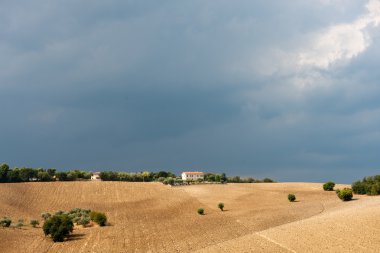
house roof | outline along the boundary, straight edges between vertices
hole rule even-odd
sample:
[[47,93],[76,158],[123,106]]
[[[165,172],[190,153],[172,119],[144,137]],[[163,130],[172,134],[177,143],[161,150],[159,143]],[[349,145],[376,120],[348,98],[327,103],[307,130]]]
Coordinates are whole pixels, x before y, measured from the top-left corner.
[[192,171],[194,172],[183,172],[184,174],[195,175],[195,174],[198,175],[202,175],[205,173],[197,171]]

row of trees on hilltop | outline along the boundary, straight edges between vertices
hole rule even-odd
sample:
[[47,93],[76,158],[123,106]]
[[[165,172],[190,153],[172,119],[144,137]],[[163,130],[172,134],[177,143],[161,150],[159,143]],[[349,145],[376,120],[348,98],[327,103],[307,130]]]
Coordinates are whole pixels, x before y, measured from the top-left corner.
[[71,181],[83,179],[90,179],[92,174],[93,173],[77,170],[73,170],[65,172],[57,172],[57,170],[53,168],[48,169],[38,168],[37,169],[24,167],[20,168],[16,167],[12,169],[6,164],[0,164],[0,183],[15,182],[28,182],[37,181],[46,182],[58,180],[63,181]]
[[[55,181],[57,180],[62,181],[89,180],[92,176],[92,172],[83,171],[79,170],[61,171],[60,172],[53,168],[48,169],[38,168],[37,169],[25,167],[20,168],[16,167],[11,170],[7,164],[0,164],[0,183],[13,182],[27,182],[38,181],[42,182]],[[134,173],[126,172],[104,171],[99,173],[102,181],[117,181],[140,182],[149,182],[156,181],[163,182],[167,179],[174,184],[177,181],[182,181],[181,177],[177,177],[174,173],[167,171],[152,172],[146,171]],[[205,173],[202,181],[211,182],[218,182],[223,183],[227,182],[236,183],[249,183],[270,182],[274,182],[272,179],[266,178],[262,180],[251,178],[240,178],[239,176],[227,177],[225,173],[218,174],[216,173]]]
[[142,172],[132,173],[125,172],[103,171],[104,172],[100,172],[100,176],[101,180],[106,181],[118,181],[139,182],[147,182],[158,181],[159,178],[176,178],[176,176],[174,173],[165,171],[153,172],[146,171]]
[[227,182],[232,183],[270,183],[277,182],[269,178],[265,178],[261,180],[260,179],[256,179],[251,177],[246,177],[242,178],[238,176],[233,176],[235,177],[227,177]]

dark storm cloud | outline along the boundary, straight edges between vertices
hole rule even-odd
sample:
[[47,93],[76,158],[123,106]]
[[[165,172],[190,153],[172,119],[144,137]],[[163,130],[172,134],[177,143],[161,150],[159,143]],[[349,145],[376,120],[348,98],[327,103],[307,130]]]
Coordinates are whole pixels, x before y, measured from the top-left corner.
[[3,1],[0,5],[0,116],[0,159],[15,167],[25,165],[63,168],[106,169],[171,169],[177,172],[192,168],[258,177],[268,176],[283,180],[321,180],[332,179],[346,182],[375,172],[378,163],[380,113],[378,73],[379,60],[378,1],[323,0],[282,2],[278,1],[117,1],[109,1],[43,1],[25,2]]

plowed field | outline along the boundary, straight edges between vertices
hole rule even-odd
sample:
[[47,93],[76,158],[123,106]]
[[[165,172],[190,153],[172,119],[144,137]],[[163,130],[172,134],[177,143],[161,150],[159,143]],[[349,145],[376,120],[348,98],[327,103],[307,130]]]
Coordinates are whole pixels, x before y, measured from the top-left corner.
[[[22,218],[28,223],[30,219],[39,218],[42,212],[52,212],[79,207],[105,212],[109,218],[110,226],[75,229],[69,240],[62,243],[52,243],[51,238],[45,238],[41,228],[24,227],[20,229],[12,228],[0,229],[0,252],[14,253],[25,252],[79,252],[233,252],[375,252],[380,246],[380,207],[380,197],[355,197],[357,200],[346,203],[340,201],[333,192],[323,192],[321,184],[305,183],[241,184],[213,185],[201,185],[177,187],[166,186],[159,183],[95,182],[53,182],[41,183],[0,184],[0,216],[10,216],[14,222]],[[290,204],[287,199],[287,193],[295,193],[298,201]],[[221,212],[217,207],[218,202],[225,202],[225,211]],[[200,207],[205,208],[205,216],[198,215],[196,211]]]

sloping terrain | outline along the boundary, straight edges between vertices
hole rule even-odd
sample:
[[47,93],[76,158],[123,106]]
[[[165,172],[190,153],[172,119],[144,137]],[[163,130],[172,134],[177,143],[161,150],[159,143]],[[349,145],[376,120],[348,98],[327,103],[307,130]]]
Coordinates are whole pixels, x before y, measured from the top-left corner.
[[[308,251],[317,252],[321,249],[335,251],[355,250],[355,252],[367,252],[379,246],[379,222],[374,218],[380,214],[376,207],[380,198],[363,197],[348,203],[343,203],[336,197],[334,192],[324,192],[320,184],[302,183],[203,185],[171,187],[156,183],[98,182],[51,182],[40,183],[0,184],[0,216],[10,216],[13,220],[39,218],[41,213],[47,211],[68,210],[75,207],[89,208],[107,213],[111,225],[103,228],[95,227],[75,230],[71,239],[63,243],[52,243],[50,238],[45,238],[41,228],[25,227],[21,229],[8,228],[0,230],[0,252],[181,252],[303,252]],[[296,194],[298,202],[289,203],[286,196],[290,192]],[[222,212],[216,207],[220,201],[225,203],[226,211]],[[196,210],[200,207],[205,207],[206,215],[197,215]],[[369,227],[365,234],[361,228]],[[345,243],[349,237],[350,243]]]

